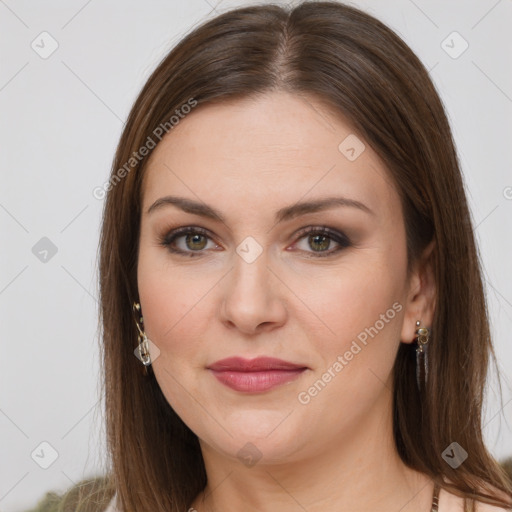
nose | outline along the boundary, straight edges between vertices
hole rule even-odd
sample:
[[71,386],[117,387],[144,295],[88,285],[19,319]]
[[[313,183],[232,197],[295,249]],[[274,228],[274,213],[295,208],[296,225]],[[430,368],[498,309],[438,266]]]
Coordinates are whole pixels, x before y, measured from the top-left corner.
[[266,250],[254,261],[250,264],[237,255],[235,258],[234,267],[226,278],[223,291],[222,305],[220,313],[223,323],[231,329],[235,328],[247,335],[270,331],[283,325],[287,318],[286,298],[284,294],[286,289],[276,276],[274,271],[269,268],[266,256]]

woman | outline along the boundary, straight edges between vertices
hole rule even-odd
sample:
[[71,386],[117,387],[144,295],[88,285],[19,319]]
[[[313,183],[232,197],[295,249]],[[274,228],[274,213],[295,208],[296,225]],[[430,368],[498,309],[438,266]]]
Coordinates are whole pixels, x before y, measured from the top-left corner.
[[107,429],[115,497],[108,510],[166,511],[293,510],[407,511],[502,510],[512,507],[512,483],[483,445],[481,426],[482,395],[492,349],[478,258],[459,166],[448,122],[439,98],[424,66],[396,34],[368,14],[336,2],[307,3],[289,10],[272,5],[234,9],[198,27],[173,49],[151,76],[134,104],[118,147],[106,195],[100,261]]

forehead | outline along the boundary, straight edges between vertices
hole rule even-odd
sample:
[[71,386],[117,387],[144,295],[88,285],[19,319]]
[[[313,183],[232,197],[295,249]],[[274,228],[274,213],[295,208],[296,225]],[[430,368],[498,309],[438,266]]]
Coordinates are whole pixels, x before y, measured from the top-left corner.
[[314,98],[281,92],[197,107],[174,127],[155,148],[147,165],[143,185],[143,205],[144,211],[157,198],[168,193],[177,193],[227,207],[239,200],[256,207],[267,208],[275,201],[277,205],[298,201],[302,196],[319,197],[336,191],[366,202],[374,211],[381,212],[398,197],[387,171],[375,152],[355,132],[347,121]]

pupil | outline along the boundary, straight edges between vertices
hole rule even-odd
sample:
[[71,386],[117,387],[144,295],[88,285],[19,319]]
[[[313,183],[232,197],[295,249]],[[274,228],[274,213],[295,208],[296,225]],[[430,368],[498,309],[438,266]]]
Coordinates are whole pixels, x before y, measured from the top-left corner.
[[[317,244],[320,246],[320,250],[322,251],[327,249],[329,245],[329,240],[330,240],[327,236],[323,235],[313,235],[309,237],[313,244]],[[314,248],[313,245],[312,248]]]
[[[191,249],[200,249],[204,248],[205,244],[204,236],[199,234],[189,235],[191,234],[187,235],[186,240],[187,246]],[[201,238],[203,242],[201,245]]]

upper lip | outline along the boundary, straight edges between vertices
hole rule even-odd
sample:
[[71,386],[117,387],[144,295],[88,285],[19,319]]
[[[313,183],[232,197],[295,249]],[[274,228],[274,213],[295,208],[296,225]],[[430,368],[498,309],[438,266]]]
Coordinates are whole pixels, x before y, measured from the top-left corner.
[[278,370],[284,370],[303,369],[307,367],[305,365],[297,364],[271,357],[259,357],[252,359],[247,359],[240,357],[232,357],[220,360],[208,366],[208,369],[216,371],[228,371],[249,372]]

